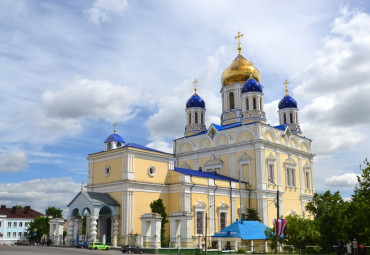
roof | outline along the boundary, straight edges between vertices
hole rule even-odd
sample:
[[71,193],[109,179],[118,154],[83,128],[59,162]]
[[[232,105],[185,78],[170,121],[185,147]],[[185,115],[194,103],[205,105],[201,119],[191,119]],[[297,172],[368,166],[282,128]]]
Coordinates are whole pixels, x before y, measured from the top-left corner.
[[[216,171],[208,172],[201,171],[175,167],[174,170],[175,171],[182,174],[187,175],[199,177],[204,178],[212,179],[216,179],[226,181],[239,182],[239,180],[225,176],[217,174],[217,172]],[[244,183],[246,182],[242,181],[240,182]]]
[[242,93],[253,92],[261,92],[262,94],[263,87],[259,82],[252,78],[249,78],[245,84],[244,84],[242,89]]
[[274,128],[276,128],[280,130],[285,131],[287,126],[287,124],[281,124],[283,125],[274,126]]
[[124,143],[125,143],[125,142],[121,136],[115,133],[114,133],[109,136],[108,137],[105,141],[104,143],[110,142],[113,141]]
[[194,93],[188,100],[186,104],[186,108],[197,107],[205,108],[205,103],[203,99],[196,93]]
[[4,207],[6,206],[1,206],[0,211],[0,215],[6,215],[6,218],[33,218],[41,216],[43,216],[45,215],[41,213],[30,208],[30,206],[26,206],[23,208],[15,208],[17,207],[9,208]]
[[278,105],[279,110],[280,109],[289,108],[298,108],[298,106],[296,100],[289,95],[285,95],[281,100]]
[[120,206],[120,204],[112,197],[107,193],[90,192],[84,191],[80,191],[76,196],[67,206],[68,207],[76,200],[78,196],[82,195],[86,197],[92,204],[97,206],[102,205],[107,205]]
[[262,223],[258,221],[246,221],[240,220],[242,221],[237,221],[233,223],[224,229],[219,232],[215,233],[212,237],[227,238],[240,238],[244,240],[262,240],[266,239],[266,236],[265,231],[268,227]]
[[[169,153],[161,151],[154,149],[141,145],[133,143],[126,143],[125,145],[119,148],[116,149],[118,149],[132,147],[130,148],[135,148],[139,149],[144,150],[155,152],[162,153],[170,155],[174,155],[171,153]],[[98,153],[103,152],[105,151],[101,151],[99,152],[88,154],[89,155],[95,154]],[[109,151],[113,151],[115,150],[111,150]]]

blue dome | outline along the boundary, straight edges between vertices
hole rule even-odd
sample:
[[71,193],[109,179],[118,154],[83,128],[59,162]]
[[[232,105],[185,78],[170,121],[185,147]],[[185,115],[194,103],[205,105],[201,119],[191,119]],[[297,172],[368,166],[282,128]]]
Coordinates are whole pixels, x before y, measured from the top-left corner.
[[203,99],[196,93],[194,93],[191,98],[190,97],[186,104],[186,108],[197,107],[205,108],[205,103]]
[[118,142],[125,143],[125,142],[120,135],[119,135],[115,133],[112,134],[106,139],[104,143],[107,143],[113,141]]
[[280,102],[279,101],[278,107],[279,109],[290,108],[297,108],[297,103],[291,96],[287,95],[286,94]]
[[242,89],[242,93],[251,92],[262,92],[263,87],[259,82],[252,78],[251,78],[247,80],[247,81],[244,85]]

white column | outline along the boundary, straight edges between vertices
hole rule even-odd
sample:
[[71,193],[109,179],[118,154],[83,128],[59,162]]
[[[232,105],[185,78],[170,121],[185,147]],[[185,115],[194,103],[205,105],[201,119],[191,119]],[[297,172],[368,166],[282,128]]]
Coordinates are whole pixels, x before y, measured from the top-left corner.
[[255,252],[254,251],[254,240],[251,240],[251,253]]
[[113,247],[117,247],[117,240],[119,232],[119,218],[117,215],[113,217]]
[[230,174],[231,178],[236,178],[235,163],[235,152],[231,152],[230,155]]
[[90,236],[90,240],[88,241],[92,242],[96,242],[97,230],[97,221],[98,217],[96,216],[90,216],[90,221],[91,219],[90,226],[90,231],[91,229]]
[[67,238],[67,241],[70,246],[73,246],[74,244],[73,234],[74,226],[74,222],[71,216],[68,220]]

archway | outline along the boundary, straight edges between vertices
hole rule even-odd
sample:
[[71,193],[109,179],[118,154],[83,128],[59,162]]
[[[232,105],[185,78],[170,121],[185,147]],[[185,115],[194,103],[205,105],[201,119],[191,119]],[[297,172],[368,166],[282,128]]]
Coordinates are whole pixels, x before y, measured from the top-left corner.
[[99,234],[102,241],[104,234],[106,237],[106,242],[107,244],[111,244],[112,228],[112,211],[109,207],[105,206],[101,208],[99,212]]

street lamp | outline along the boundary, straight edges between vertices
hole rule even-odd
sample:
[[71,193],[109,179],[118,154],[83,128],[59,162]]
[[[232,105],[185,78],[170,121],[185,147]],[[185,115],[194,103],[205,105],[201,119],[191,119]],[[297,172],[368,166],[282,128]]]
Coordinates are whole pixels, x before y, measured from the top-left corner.
[[[268,178],[269,182],[273,184],[273,185],[277,187],[277,198],[276,196],[277,204],[276,203],[277,210],[277,216],[276,221],[277,221],[278,221],[279,217],[279,188],[277,184],[275,184],[271,178]],[[276,238],[277,242],[277,253],[280,253],[280,246],[279,239],[280,235],[279,237],[279,232],[276,228],[277,228],[277,222],[276,222],[275,225]]]

